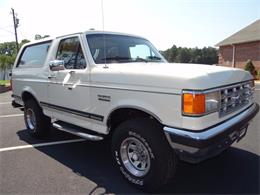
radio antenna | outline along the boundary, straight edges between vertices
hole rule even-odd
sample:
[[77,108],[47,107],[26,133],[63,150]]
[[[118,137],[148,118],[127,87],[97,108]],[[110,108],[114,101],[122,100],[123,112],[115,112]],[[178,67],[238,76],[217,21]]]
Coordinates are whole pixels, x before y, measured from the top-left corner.
[[106,55],[106,43],[105,38],[105,34],[104,30],[105,32],[104,21],[104,7],[103,0],[101,0],[101,4],[102,18],[102,22],[103,36],[103,46],[104,60],[105,63],[104,68],[108,68],[106,58],[107,58]]
[[102,29],[104,32],[104,7],[103,0],[101,0],[101,4],[102,18]]

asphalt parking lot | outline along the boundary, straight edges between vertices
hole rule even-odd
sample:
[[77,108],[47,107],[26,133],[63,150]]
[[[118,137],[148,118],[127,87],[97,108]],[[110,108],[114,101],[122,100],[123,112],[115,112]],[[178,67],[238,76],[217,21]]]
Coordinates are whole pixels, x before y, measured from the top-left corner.
[[[125,181],[114,167],[110,155],[110,148],[108,144],[103,142],[95,142],[85,141],[79,138],[63,132],[53,129],[51,136],[44,140],[37,140],[29,137],[25,129],[22,113],[19,109],[13,109],[10,104],[11,98],[10,99],[11,92],[0,94],[0,194],[14,193],[25,194],[38,194],[43,193],[58,194],[143,194]],[[259,194],[260,190],[259,186],[260,180],[260,115],[259,113],[249,127],[246,137],[219,156],[196,165],[192,165],[187,163],[179,163],[176,175],[174,179],[158,193],[197,194]],[[257,102],[260,103],[260,84],[258,84],[255,95]]]

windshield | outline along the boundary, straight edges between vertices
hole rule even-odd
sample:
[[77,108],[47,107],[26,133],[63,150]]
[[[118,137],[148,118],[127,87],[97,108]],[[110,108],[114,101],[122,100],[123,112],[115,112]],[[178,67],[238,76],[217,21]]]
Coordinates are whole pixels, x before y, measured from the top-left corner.
[[86,35],[91,54],[96,64],[113,63],[118,63],[141,62],[165,62],[165,60],[159,52],[154,48],[150,42],[144,39],[135,37],[121,35],[103,34],[89,34],[91,35]]

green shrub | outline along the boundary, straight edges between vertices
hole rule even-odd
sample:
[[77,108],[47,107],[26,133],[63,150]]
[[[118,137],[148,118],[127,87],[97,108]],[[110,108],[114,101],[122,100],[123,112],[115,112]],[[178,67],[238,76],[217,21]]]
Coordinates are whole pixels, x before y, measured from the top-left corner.
[[256,78],[259,80],[260,80],[260,70],[258,70]]
[[257,72],[254,65],[253,64],[251,60],[247,60],[246,64],[245,65],[245,69],[244,67],[245,70],[250,72],[255,78],[257,74]]
[[10,85],[10,80],[0,80],[0,85]]

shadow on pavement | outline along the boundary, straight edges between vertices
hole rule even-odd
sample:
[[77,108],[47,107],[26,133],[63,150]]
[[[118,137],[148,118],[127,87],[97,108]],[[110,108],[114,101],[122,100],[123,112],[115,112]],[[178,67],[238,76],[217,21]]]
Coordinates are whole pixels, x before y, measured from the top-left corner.
[[71,134],[66,133],[61,131],[58,131],[54,129],[51,130],[51,134],[45,138],[41,139],[37,139],[30,136],[26,129],[24,129],[17,132],[17,133],[20,139],[21,140],[29,144],[35,144],[42,143],[53,142],[67,140],[76,139],[80,139],[80,138]]
[[[258,155],[236,148],[230,148],[219,156],[196,165],[189,164],[182,162],[179,163],[175,177],[171,182],[157,193],[164,194],[171,193],[186,194],[259,194],[260,191],[259,186],[260,181],[259,177],[260,167],[259,169],[260,158]],[[92,190],[93,194],[94,194],[102,189],[102,193],[131,194],[139,194],[143,193],[135,188],[122,178],[117,170],[113,165],[110,150],[109,142],[94,142],[86,141],[84,142],[43,147],[36,148],[40,151],[51,157],[71,169],[77,174],[87,178],[97,184],[96,188]],[[30,144],[35,144],[36,140],[29,137],[24,129],[18,132],[20,139]],[[61,132],[64,136],[71,137],[65,133]],[[54,130],[53,135],[58,133]],[[58,135],[62,137],[59,132]]]
[[253,153],[243,150],[236,148],[232,147],[220,155],[214,158],[201,163],[196,165],[193,165],[184,163],[180,163],[174,181],[170,184],[164,188],[162,193],[167,193],[206,194],[259,194],[260,190],[259,186],[260,180],[260,167],[259,169],[260,157]]

